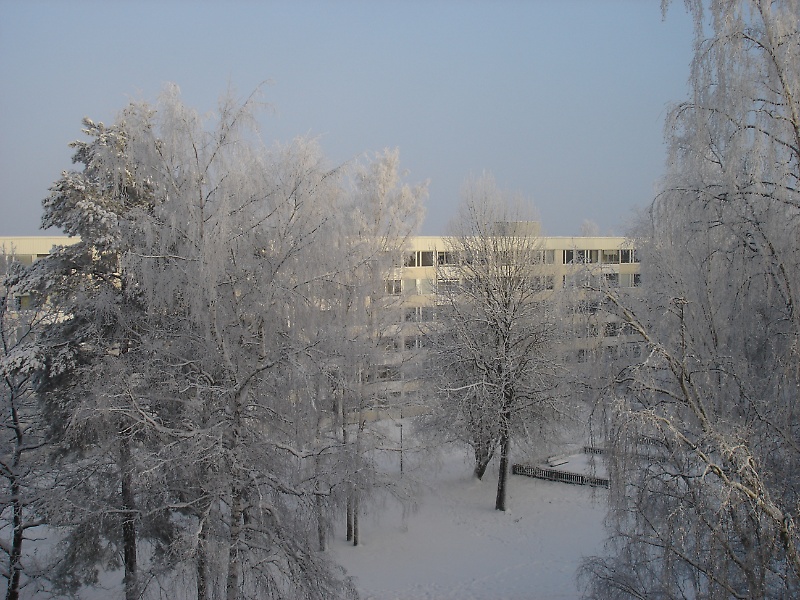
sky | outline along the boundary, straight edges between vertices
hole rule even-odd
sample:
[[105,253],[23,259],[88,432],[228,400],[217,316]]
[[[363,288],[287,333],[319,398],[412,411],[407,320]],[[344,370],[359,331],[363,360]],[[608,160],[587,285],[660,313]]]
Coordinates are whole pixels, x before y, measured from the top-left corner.
[[664,124],[670,107],[686,98],[691,54],[691,24],[680,3],[674,3],[663,20],[659,0],[401,1],[264,1],[191,2],[184,0],[30,2],[0,0],[0,235],[40,235],[41,201],[63,170],[72,168],[70,142],[81,137],[81,118],[110,123],[129,101],[155,101],[167,82],[179,85],[184,103],[204,114],[214,110],[218,99],[230,89],[242,100],[261,84],[268,107],[260,116],[261,134],[267,143],[305,136],[317,138],[332,164],[367,158],[386,148],[398,148],[407,183],[430,182],[423,234],[445,234],[467,178],[491,172],[499,186],[534,202],[547,235],[578,235],[585,220],[595,223],[601,234],[624,235],[635,211],[651,202],[665,168]]

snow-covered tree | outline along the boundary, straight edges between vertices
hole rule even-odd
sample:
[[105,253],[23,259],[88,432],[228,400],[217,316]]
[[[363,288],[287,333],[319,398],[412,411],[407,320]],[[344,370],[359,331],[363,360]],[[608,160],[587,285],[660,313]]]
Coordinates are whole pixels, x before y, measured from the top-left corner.
[[591,598],[790,598],[800,594],[800,507],[800,422],[798,415],[800,324],[800,64],[800,4],[794,0],[686,2],[696,21],[698,37],[692,71],[692,98],[672,111],[668,137],[672,159],[662,192],[650,207],[649,222],[643,228],[643,295],[640,301],[609,297],[617,312],[643,338],[643,359],[628,365],[614,377],[614,401],[609,404],[612,486],[610,557],[586,563]]
[[[141,248],[129,255],[129,266],[152,313],[167,315],[174,324],[158,358],[180,392],[179,405],[167,432],[184,459],[172,463],[174,482],[185,489],[180,505],[195,533],[176,546],[174,555],[190,559],[195,568],[199,596],[222,594],[231,599],[247,594],[318,597],[333,597],[348,593],[348,587],[326,560],[309,548],[309,526],[313,513],[313,494],[295,478],[297,463],[307,451],[298,405],[306,401],[296,370],[318,341],[304,329],[303,310],[320,310],[316,296],[309,294],[317,280],[336,275],[327,252],[329,214],[341,197],[335,171],[327,169],[315,143],[300,141],[265,152],[241,137],[251,107],[223,102],[215,128],[207,130],[197,114],[182,105],[174,93],[164,97],[153,117],[142,111],[136,126],[142,156],[154,156],[164,194],[150,218],[142,218]],[[145,423],[149,417],[143,410],[137,419]]]
[[0,550],[5,556],[0,572],[6,583],[5,599],[16,600],[23,589],[35,587],[41,579],[41,567],[33,563],[32,553],[27,551],[31,538],[41,534],[43,522],[41,508],[48,491],[48,482],[55,474],[47,469],[46,450],[48,443],[46,432],[47,428],[39,410],[36,393],[38,368],[41,357],[35,338],[36,328],[51,314],[41,310],[26,310],[22,303],[28,299],[18,296],[18,283],[24,278],[25,268],[16,259],[11,247],[0,254],[2,278],[0,285],[0,326],[2,385],[0,401],[0,480],[3,486],[0,495]]
[[[128,248],[124,230],[129,214],[139,211],[147,212],[153,204],[153,191],[147,174],[138,173],[126,159],[128,132],[120,123],[108,128],[86,119],[84,131],[91,141],[74,143],[74,161],[84,167],[79,171],[64,172],[43,204],[43,227],[55,226],[79,238],[75,244],[56,249],[50,256],[34,263],[19,286],[54,317],[35,331],[42,358],[38,395],[42,417],[48,422],[48,438],[57,446],[63,486],[46,507],[50,524],[69,526],[70,533],[64,540],[66,559],[52,572],[62,589],[71,590],[84,583],[96,581],[96,566],[123,566],[127,598],[138,598],[137,531],[141,519],[134,486],[138,459],[134,447],[143,443],[121,412],[90,413],[85,407],[96,402],[90,390],[97,385],[98,374],[110,372],[113,378],[124,377],[126,372],[113,370],[138,343],[144,309],[135,290],[127,286],[121,260]],[[97,477],[85,478],[87,472],[97,473]]]
[[545,436],[562,407],[556,391],[559,369],[556,347],[558,324],[546,273],[542,268],[543,254],[536,226],[523,206],[498,188],[491,176],[485,175],[465,185],[462,206],[437,268],[437,328],[433,346],[440,400],[434,419],[438,427],[452,432],[474,450],[476,477],[481,478],[498,448],[500,459],[496,506],[497,510],[506,510],[507,475],[512,441]]
[[[84,515],[120,516],[127,594],[143,594],[193,579],[198,598],[281,597],[328,598],[352,595],[352,586],[315,546],[323,544],[331,508],[350,483],[370,472],[342,437],[347,428],[335,405],[353,379],[346,367],[363,361],[365,323],[339,324],[344,311],[376,306],[373,283],[354,283],[352,270],[378,273],[385,256],[417,226],[425,188],[411,188],[400,181],[397,154],[388,151],[356,174],[356,186],[347,188],[344,167],[330,169],[315,142],[303,139],[266,149],[254,134],[253,97],[241,104],[226,96],[210,121],[183,105],[174,86],[154,105],[130,104],[110,128],[86,121],[93,142],[78,145],[83,172],[64,174],[46,204],[46,222],[81,236],[81,243],[48,256],[30,279],[40,298],[64,316],[43,333],[50,345],[48,392],[56,401],[64,444],[76,444],[81,454],[64,452],[64,460],[79,473],[91,466],[101,477],[85,476],[75,490],[118,482],[93,500],[80,507]],[[112,532],[97,526],[86,533],[79,525],[69,532],[70,566],[84,565],[88,572],[73,583],[91,582],[97,565],[109,569],[114,562],[82,549],[90,532],[113,544]]]

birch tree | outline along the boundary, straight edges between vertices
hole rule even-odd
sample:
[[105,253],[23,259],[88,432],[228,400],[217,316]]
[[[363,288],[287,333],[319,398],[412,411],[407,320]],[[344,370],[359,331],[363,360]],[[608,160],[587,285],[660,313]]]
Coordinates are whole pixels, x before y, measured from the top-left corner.
[[[182,502],[191,516],[195,537],[183,539],[189,557],[194,557],[199,596],[221,593],[231,599],[251,594],[317,597],[333,597],[349,593],[349,587],[325,558],[309,549],[309,524],[313,510],[313,493],[297,484],[293,468],[307,450],[297,438],[296,405],[306,400],[291,373],[316,342],[304,328],[297,306],[315,301],[306,294],[316,279],[334,275],[325,259],[327,211],[338,202],[335,171],[326,168],[316,145],[302,140],[265,153],[241,138],[241,127],[248,124],[250,106],[237,107],[229,100],[221,105],[216,127],[205,130],[197,114],[183,106],[174,95],[165,97],[152,124],[144,113],[138,126],[143,155],[155,155],[165,193],[152,218],[143,220],[141,251],[130,254],[130,265],[152,310],[182,321],[177,340],[165,352],[164,370],[171,369],[187,403],[177,409],[180,419],[165,432],[185,452],[186,461],[177,461],[196,491]],[[148,415],[140,412],[138,419],[146,422]]]
[[549,428],[564,407],[556,392],[559,368],[555,349],[558,327],[547,277],[536,265],[543,262],[541,245],[528,215],[511,197],[498,189],[490,176],[484,176],[466,184],[461,211],[446,245],[437,273],[437,328],[433,360],[437,367],[441,401],[436,414],[437,425],[450,431],[472,448],[475,461],[474,475],[481,479],[494,454],[499,450],[499,470],[496,503],[496,510],[506,510],[507,480],[512,441],[547,435]]
[[672,110],[668,134],[672,158],[663,191],[650,208],[642,262],[645,294],[640,302],[608,296],[616,311],[643,339],[643,359],[623,368],[614,379],[615,401],[610,405],[612,498],[610,556],[586,563],[591,598],[788,598],[800,594],[800,538],[797,530],[800,457],[797,404],[800,327],[797,310],[800,287],[800,195],[800,94],[800,5],[794,1],[739,1],[687,2],[697,26],[696,56],[692,66],[692,98]]

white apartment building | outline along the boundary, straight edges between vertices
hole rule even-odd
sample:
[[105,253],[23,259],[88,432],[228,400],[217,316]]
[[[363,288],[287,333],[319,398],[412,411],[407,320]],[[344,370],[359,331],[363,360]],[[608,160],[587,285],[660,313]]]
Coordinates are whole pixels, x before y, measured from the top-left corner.
[[[384,330],[382,345],[385,350],[385,361],[378,367],[374,377],[376,405],[393,405],[393,399],[403,397],[407,406],[424,386],[419,375],[426,371],[426,337],[436,323],[437,293],[450,284],[447,267],[454,265],[459,258],[450,250],[453,246],[445,236],[417,236],[410,239],[404,255],[387,276],[385,293],[397,301],[385,304],[396,311],[397,326]],[[583,284],[591,287],[634,288],[640,284],[640,266],[635,247],[629,239],[622,237],[542,237],[537,238],[539,256],[533,267],[543,289],[553,290],[554,294],[564,293],[565,302],[574,304],[565,314],[572,311],[572,336],[567,353],[576,362],[586,362],[590,352],[604,352],[613,357],[628,347],[634,351],[625,325],[601,312],[591,301],[581,299],[581,291],[565,293],[576,275],[586,279]],[[534,236],[538,227],[534,225],[530,230]]]
[[[390,313],[385,320],[379,339],[381,352],[368,378],[377,411],[397,404],[408,406],[425,402],[419,396],[424,384],[419,374],[425,371],[426,351],[426,338],[436,320],[436,292],[451,283],[447,278],[447,268],[458,259],[451,251],[452,246],[444,236],[415,236],[410,239],[403,255],[387,273],[384,305]],[[567,288],[570,278],[579,272],[592,278],[592,287],[606,286],[624,288],[636,288],[640,282],[639,264],[636,250],[631,241],[623,237],[562,237],[542,236],[537,239],[539,257],[535,261],[536,277],[540,277],[541,287],[560,294]],[[589,305],[575,310],[574,337],[570,344],[570,350],[576,362],[586,361],[589,352],[603,351],[611,353],[621,352],[629,338],[623,325],[603,314],[596,307]],[[48,254],[54,245],[67,245],[75,242],[76,238],[61,236],[29,236],[25,237],[0,237],[0,254],[27,265]],[[537,234],[538,224],[525,224],[532,235]],[[575,296],[564,293],[565,303],[568,296],[575,302]],[[25,308],[23,298],[20,307]]]

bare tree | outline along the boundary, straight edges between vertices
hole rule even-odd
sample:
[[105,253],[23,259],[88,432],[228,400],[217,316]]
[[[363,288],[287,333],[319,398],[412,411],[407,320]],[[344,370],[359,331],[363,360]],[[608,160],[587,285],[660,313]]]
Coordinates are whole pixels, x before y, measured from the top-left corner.
[[356,546],[359,542],[359,515],[372,495],[384,491],[406,500],[410,490],[378,465],[376,454],[391,450],[382,425],[374,422],[369,415],[377,408],[385,409],[387,387],[399,376],[401,365],[396,362],[387,363],[386,340],[397,329],[400,316],[400,297],[387,292],[387,280],[391,281],[409,236],[418,228],[422,215],[422,201],[427,193],[424,185],[413,187],[401,182],[398,152],[386,150],[366,164],[355,165],[347,192],[350,199],[346,212],[346,222],[338,243],[342,245],[339,255],[345,262],[336,290],[328,296],[331,306],[330,314],[334,327],[329,329],[327,363],[336,375],[332,380],[336,402],[336,422],[342,443],[342,454],[349,466],[348,478],[345,484],[346,538]]
[[433,350],[437,372],[440,401],[435,417],[439,427],[450,431],[472,448],[475,460],[474,474],[480,479],[498,448],[500,460],[496,504],[498,510],[506,510],[507,478],[512,441],[547,435],[548,427],[563,409],[556,392],[559,368],[556,353],[557,323],[548,276],[540,267],[543,257],[536,224],[522,206],[496,187],[492,177],[485,175],[466,184],[461,211],[443,251],[439,252],[437,275],[437,328]]
[[640,301],[607,296],[616,311],[642,338],[642,359],[623,366],[613,379],[614,401],[610,405],[612,499],[610,557],[588,561],[589,591],[594,598],[788,598],[800,594],[800,536],[797,525],[800,490],[800,425],[796,405],[800,371],[798,367],[800,267],[800,103],[800,37],[797,1],[753,1],[687,2],[696,19],[698,38],[692,72],[692,99],[673,110],[669,140],[673,157],[663,191],[650,208],[650,222],[642,229],[644,294]]

